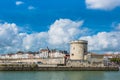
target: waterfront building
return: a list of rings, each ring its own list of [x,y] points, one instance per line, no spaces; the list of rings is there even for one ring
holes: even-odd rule
[[[22,58],[26,58],[25,59],[29,58],[29,53],[25,52],[27,53],[22,54]]]
[[[41,49],[39,52],[40,59],[41,58],[48,58],[49,54],[49,50],[47,49]]]
[[[109,66],[110,62],[110,58],[111,60],[113,58],[113,54],[104,54],[104,64],[105,66]]]
[[[38,55],[41,57],[39,58],[55,58],[64,57],[67,53],[68,55],[67,51],[63,51],[54,49],[49,50],[51,49],[41,49]]]
[[[0,59],[5,59],[5,54],[1,54],[3,55],[0,55]]]
[[[80,40],[76,41],[71,41],[70,44],[70,59],[73,60],[84,60],[84,55],[88,54],[87,53],[87,46],[88,42],[84,40]]]
[[[66,60],[67,62],[66,61],[66,66],[78,67],[82,67],[86,65],[85,58],[86,54],[87,56],[88,51],[87,50],[87,46],[88,42],[84,40],[74,40],[76,41],[71,41],[70,44],[70,58]]]
[[[88,63],[93,65],[94,66],[103,66],[104,64],[104,54],[98,54],[94,53],[90,53],[87,55],[87,59]]]
[[[56,58],[63,57],[68,53],[65,53],[65,51],[58,50],[54,49],[55,50],[50,50],[49,55],[50,58]]]

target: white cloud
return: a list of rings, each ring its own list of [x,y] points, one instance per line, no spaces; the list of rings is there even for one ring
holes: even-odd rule
[[[33,34],[21,33],[19,32],[19,28],[16,24],[12,23],[11,24],[9,23],[0,24],[0,53],[15,52],[20,50],[29,51],[29,50],[32,51],[36,51],[40,49],[40,48],[44,48],[48,46],[51,48],[57,48],[61,49],[70,47],[68,45],[68,44],[70,40],[77,39],[79,35],[87,31],[83,29],[81,29],[81,27],[83,23],[83,21],[74,21],[67,19],[58,19],[60,20],[56,20],[52,25],[51,24],[49,30],[47,32],[31,33]]]
[[[86,5],[88,9],[96,9],[107,10],[111,10],[115,8],[120,6],[120,0],[86,0]]]
[[[28,6],[28,9],[31,10],[35,9],[35,7],[33,6]]]
[[[21,1],[16,1],[16,3],[15,3],[17,6],[25,3]]]
[[[49,43],[55,45],[63,44],[68,42],[72,39],[74,39],[76,35],[77,35],[81,32],[79,28],[80,28],[80,27],[83,23],[83,21],[81,21],[75,22],[68,19],[59,19],[61,20],[56,20],[55,23],[50,26],[50,30],[48,31],[49,37]]]
[[[68,49],[69,48],[68,43],[69,45],[69,41],[79,38],[77,37],[81,35],[79,34],[82,33],[87,32],[83,29],[80,29],[83,23],[83,21],[74,21],[67,19],[60,19],[58,20],[57,20],[51,25],[49,30],[48,33],[48,42],[51,47],[59,48],[64,49]]]
[[[47,47],[47,40],[48,34],[45,32],[41,32],[39,33],[28,34],[23,38],[23,42],[22,47],[24,47],[25,50],[31,50],[35,51],[40,49],[42,47]]]
[[[120,51],[120,35],[119,37],[120,31],[115,31],[117,32],[99,32],[98,34],[91,36],[86,36],[79,38],[81,39],[88,40],[88,46],[90,47],[88,47],[90,51],[95,51],[102,52],[100,51],[106,52],[111,51],[109,52]]]
[[[120,22],[119,24],[118,22],[117,27],[115,27],[116,30],[120,30]]]
[[[0,49],[1,53],[3,50],[3,52],[12,51],[19,49],[19,47],[22,42],[21,43],[21,38],[19,36],[18,31],[18,27],[17,29],[16,24],[12,23],[13,24],[5,23],[4,24],[0,24]]]
[[[74,40],[79,38],[80,39],[88,40],[88,47],[89,51],[94,51],[98,52],[103,51],[107,52],[120,51],[120,38],[119,33],[120,35],[120,30],[118,29],[119,30],[108,32],[100,32],[91,36],[85,36],[81,35],[84,34],[88,32],[84,27],[82,30],[81,26],[83,25],[83,21],[73,21],[69,19],[58,19],[60,20],[56,20],[52,25],[51,24],[49,30],[45,32],[33,33],[29,34],[24,32],[21,33],[19,27],[14,23],[0,23],[0,53],[2,53],[15,52],[20,50],[25,51],[37,51],[41,48],[43,48],[47,47],[47,46],[51,48],[68,49],[69,47],[69,41]],[[118,27],[119,28],[119,24]]]

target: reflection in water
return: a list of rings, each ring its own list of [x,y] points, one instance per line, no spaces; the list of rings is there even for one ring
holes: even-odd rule
[[[120,78],[120,72],[112,72],[96,71],[47,71],[49,72],[45,71],[32,71],[26,72],[28,71],[23,71],[17,72],[18,71],[14,72],[0,72],[0,80],[119,80]]]
[[[98,78],[100,78],[100,80],[101,80],[104,78],[104,73],[102,72],[90,72],[86,71],[82,71],[80,72],[71,72],[71,74],[67,74],[67,77],[69,77],[69,80],[97,80],[95,79],[99,80]],[[96,78],[96,77],[97,77],[97,78]]]
[[[48,80],[68,80],[67,77],[66,77],[64,72],[60,72],[56,73],[57,72],[54,72],[50,73],[49,77],[50,75],[50,79]]]

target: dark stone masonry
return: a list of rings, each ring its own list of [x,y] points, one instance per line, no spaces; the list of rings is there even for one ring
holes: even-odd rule
[[[17,67],[2,67],[4,66],[0,67],[0,71],[119,71],[119,67],[65,67],[67,66],[61,67],[39,67],[35,66],[27,67],[21,67],[23,66],[19,67],[21,66]]]

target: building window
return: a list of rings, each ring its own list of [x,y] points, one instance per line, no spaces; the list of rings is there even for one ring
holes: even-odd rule
[[[71,55],[74,56],[74,54]]]

